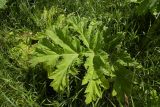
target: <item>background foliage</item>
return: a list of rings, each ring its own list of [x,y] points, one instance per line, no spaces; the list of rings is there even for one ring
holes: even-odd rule
[[[160,4],[159,0],[76,0],[8,0],[0,0],[0,83],[0,105],[3,107],[38,107],[43,106],[50,107],[76,107],[79,105],[89,107],[113,107],[124,106],[135,107],[139,106],[146,107],[158,107],[160,100],[160,93],[159,89],[160,85],[160,63],[159,65],[160,57],[160,29],[159,31],[160,23]],[[71,60],[71,55],[67,57],[68,53],[75,53],[72,57],[75,60]],[[54,57],[47,57],[47,55],[54,55]],[[58,55],[55,59],[55,52]],[[89,42],[88,36],[91,38]],[[92,73],[94,77],[90,77]],[[63,77],[61,76],[67,74]]]

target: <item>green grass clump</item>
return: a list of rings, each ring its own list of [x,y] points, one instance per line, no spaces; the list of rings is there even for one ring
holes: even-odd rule
[[[39,105],[35,102],[37,99],[36,92],[32,92],[32,91],[26,89],[24,85],[25,81],[23,81],[23,79],[25,76],[25,74],[22,69],[19,68],[14,65],[10,60],[7,54],[5,49],[4,51],[2,48],[3,44],[1,44],[0,61],[0,92],[1,90],[0,97],[0,103],[1,107],[24,107],[28,106],[29,107],[33,107],[33,106],[37,107]],[[3,50],[3,54],[2,51],[2,49]]]

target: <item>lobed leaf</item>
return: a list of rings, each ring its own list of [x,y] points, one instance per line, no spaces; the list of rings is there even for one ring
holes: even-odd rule
[[[0,0],[0,9],[3,8],[4,8],[4,7],[7,2],[7,0]]]
[[[127,79],[125,79],[130,72],[124,67],[129,66],[135,67],[140,67],[138,63],[133,59],[132,59],[128,53],[124,51],[119,48],[109,54],[103,50],[106,46],[109,50],[115,48],[119,45],[124,37],[123,33],[117,33],[117,35],[112,38],[103,37],[103,32],[101,29],[101,22],[94,20],[90,20],[83,18],[72,16],[60,16],[55,24],[51,27],[46,30],[46,35],[41,38],[36,46],[33,56],[31,60],[32,65],[34,66],[39,63],[44,63],[48,68],[52,69],[47,69],[48,73],[48,78],[53,80],[50,85],[55,91],[60,92],[64,92],[67,86],[69,87],[70,76],[75,76],[82,71],[78,71],[74,65],[78,62],[82,62],[81,64],[85,67],[86,73],[84,77],[81,77],[82,84],[86,87],[85,91],[85,95],[86,99],[85,100],[86,104],[88,104],[101,98],[102,98],[103,91],[109,89],[109,81],[112,77],[117,79],[114,79],[115,85],[114,83],[115,92],[119,92],[115,95],[123,95],[118,93],[125,92],[122,88],[120,90],[118,86],[123,87],[124,83]],[[127,75],[123,75],[124,72]],[[104,43],[104,41],[107,42],[108,43]]]

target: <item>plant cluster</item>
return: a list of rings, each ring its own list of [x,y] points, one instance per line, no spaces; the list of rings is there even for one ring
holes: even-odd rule
[[[159,105],[160,99],[159,84],[160,86],[159,75],[160,48],[159,36],[160,16],[159,18],[160,4],[159,0],[126,0],[122,1],[116,0],[85,0],[67,0],[69,1],[61,0],[0,0],[0,29],[1,29],[0,36],[0,92],[0,105],[3,107],[7,107],[11,106],[16,107],[35,107],[44,106],[63,107],[70,106],[77,107],[77,105],[89,107],[109,107],[114,106],[135,107],[140,105],[143,107],[154,107]]]

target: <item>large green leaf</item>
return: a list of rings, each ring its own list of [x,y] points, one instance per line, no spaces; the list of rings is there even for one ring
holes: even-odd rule
[[[129,70],[123,66],[122,66],[118,64],[117,63],[118,70],[115,71],[116,76],[115,79],[113,87],[114,90],[112,91],[115,91],[117,93],[117,97],[119,101],[124,102],[125,96],[125,95],[130,96],[131,90],[132,92],[131,87],[132,89],[131,85],[132,87],[133,72]]]
[[[64,20],[64,17],[60,16],[58,20],[59,22],[63,21],[63,26],[59,23],[46,30],[46,36],[40,40],[35,49],[34,56],[33,56],[31,61],[33,66],[34,66],[39,63],[44,63],[49,69],[52,65],[53,70],[48,70],[48,77],[49,79],[53,79],[52,83],[50,85],[58,92],[64,91],[65,89],[69,84],[69,78],[70,74],[73,75],[77,74],[78,72],[77,70],[76,73],[71,69],[74,67],[74,63],[78,60],[84,59],[81,57],[86,57],[86,62],[85,60],[84,65],[86,69],[86,75],[85,75],[83,80],[82,81],[82,85],[87,85],[85,90],[86,96],[86,102],[87,104],[98,99],[102,97],[102,90],[110,88],[109,87],[109,83],[107,79],[106,80],[105,75],[110,75],[111,71],[108,61],[108,57],[107,53],[104,52],[100,49],[103,45],[103,36],[101,31],[98,26],[101,26],[101,22],[95,21],[97,20],[90,21],[85,18],[82,18],[70,16]]]
[[[83,55],[87,58],[85,62],[85,67],[87,71],[87,72],[82,81],[82,85],[88,84],[87,85],[87,87],[85,91],[86,95],[86,99],[85,101],[87,104],[93,101],[97,100],[97,98],[101,98],[102,96],[102,88],[101,90],[102,86],[104,90],[109,88],[109,83],[105,76],[106,75],[110,76],[109,73],[111,69],[110,70],[110,66],[106,67],[108,64],[108,60],[102,59],[104,58],[103,53],[101,56],[102,51],[101,48],[103,45],[103,37],[102,33],[100,29],[96,29],[101,25],[101,22],[98,22],[94,20],[92,22],[91,21],[87,27],[87,25],[88,23],[86,18],[81,19],[84,21],[79,21],[80,19],[77,20],[76,20],[74,16],[73,19],[71,17],[69,21],[70,22],[72,26],[70,27],[79,33],[79,37],[81,41],[82,39],[84,46],[88,47],[86,52],[83,52]],[[107,53],[105,53],[105,54],[107,58]]]
[[[0,0],[0,9],[3,8],[4,8],[4,7],[7,2],[7,0]]]
[[[105,89],[108,89],[109,88],[109,84],[108,80],[104,77],[104,74],[102,70],[100,70],[100,68],[101,66],[105,68],[105,67],[102,63],[102,65],[97,67],[96,63],[97,64],[101,62],[101,61],[98,57],[97,55],[96,57],[94,53],[88,53],[86,54],[85,54],[87,58],[86,63],[85,61],[85,66],[87,70],[87,73],[84,78],[82,82],[82,85],[84,85],[88,83],[87,87],[85,91],[86,95],[86,102],[87,104],[93,101],[97,100],[97,98],[101,98],[102,96],[101,86],[102,87]]]
[[[49,79],[54,79],[54,80],[51,84],[52,87],[57,91],[64,91],[65,87],[69,85],[69,73],[73,74],[71,73],[73,72],[70,72],[72,64],[76,59],[78,56],[78,54],[63,54],[63,56],[62,54],[63,58],[61,62],[57,65],[57,69],[52,73],[51,73],[48,75]]]
[[[142,65],[138,63],[135,59],[131,58],[131,56],[125,51],[120,50],[118,51],[117,51],[115,55],[113,55],[115,62],[114,61],[114,66],[115,72],[114,72],[116,76],[114,78],[114,82],[113,89],[114,89],[112,94],[118,95],[117,96],[117,97],[120,102],[124,102],[124,98],[126,94],[128,97],[131,93],[131,85],[132,87],[134,72],[130,70],[134,68],[140,69],[141,67],[142,69]]]
[[[33,66],[34,66],[39,63],[42,62],[46,64],[46,66],[55,66],[56,68],[57,69],[53,72],[48,72],[48,78],[55,80],[50,85],[58,92],[60,92],[64,90],[68,85],[69,77],[69,73],[71,73],[73,72],[70,72],[70,68],[74,62],[78,57],[79,56],[72,47],[73,46],[66,45],[69,44],[73,41],[72,40],[68,40],[64,37],[66,36],[63,32],[63,31],[68,29],[64,28],[62,31],[58,29],[53,26],[53,28],[49,29],[47,29],[46,34],[47,34],[49,38],[44,38],[40,41],[39,42],[34,53],[34,56],[31,61]]]

